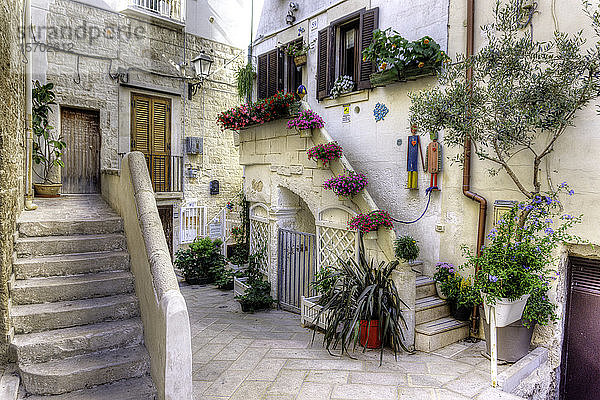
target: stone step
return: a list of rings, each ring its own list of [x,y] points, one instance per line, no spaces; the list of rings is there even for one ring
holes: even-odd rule
[[[104,321],[128,319],[139,315],[137,298],[130,294],[112,296],[89,299],[37,304],[17,305],[11,306],[11,320],[17,334],[44,331],[96,323]]]
[[[450,309],[448,303],[436,296],[430,296],[416,300],[415,309],[415,323],[420,324],[439,319],[450,315]]]
[[[24,279],[37,277],[67,275],[113,271],[121,271],[129,269],[129,254],[125,251],[107,251],[103,252],[93,252],[74,254],[64,254],[39,257],[31,257],[17,258],[14,263],[14,268],[16,279]]]
[[[459,341],[469,336],[469,323],[466,321],[459,321],[451,317],[446,317],[416,325],[415,330],[415,348],[419,351],[430,352]]]
[[[424,265],[423,261],[416,260],[409,263],[409,264],[412,270],[416,271],[418,275],[422,275],[424,271]]]
[[[435,285],[435,280],[424,275],[416,276],[416,299],[421,299],[426,297],[435,296],[437,295]]]
[[[112,234],[90,235],[56,236],[32,237],[22,237],[18,238],[15,245],[15,249],[18,257],[78,253],[95,252],[126,249],[126,239],[124,235],[120,233],[114,233]]]
[[[13,304],[30,304],[55,302],[109,296],[119,294],[130,293],[134,291],[134,283],[132,274],[127,271],[122,271],[118,272],[109,272],[93,274],[86,274],[69,276],[33,278],[24,280],[16,280],[12,287],[11,293]]]
[[[17,400],[18,393],[19,389],[20,381],[18,374],[7,371],[5,371],[0,378],[0,400]]]
[[[149,372],[149,356],[144,346],[131,347],[98,352],[37,364],[18,364],[23,384],[27,392],[40,395],[49,394],[61,394],[125,379],[144,376]]]
[[[84,235],[118,233],[123,231],[123,220],[118,217],[104,217],[100,219],[80,220],[47,220],[20,222],[18,224],[18,231],[20,236],[32,237],[53,236]]]
[[[26,398],[26,400],[143,400],[156,400],[156,392],[150,376],[142,376],[142,377],[126,379],[113,383],[97,386],[90,389],[79,390],[59,395],[43,396],[31,396]]]
[[[138,345],[143,342],[143,329],[141,320],[137,317],[132,319],[113,321],[27,334],[14,335],[11,345],[11,351],[19,362],[24,364],[39,363],[105,350],[128,347]]]

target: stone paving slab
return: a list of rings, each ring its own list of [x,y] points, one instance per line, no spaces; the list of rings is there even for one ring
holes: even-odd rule
[[[301,327],[298,315],[279,310],[273,310],[251,314],[242,312],[231,291],[222,291],[210,286],[191,286],[181,283],[181,290],[186,300],[190,316],[192,337],[194,400],[405,400],[449,400],[480,399],[489,387],[489,363],[481,354],[485,343],[455,343],[431,353],[399,354],[396,359],[391,352],[386,350],[381,364],[379,351],[357,351],[351,356],[328,353],[322,346],[322,335],[317,334],[312,344],[313,331]],[[499,366],[499,372],[503,371],[508,366]]]

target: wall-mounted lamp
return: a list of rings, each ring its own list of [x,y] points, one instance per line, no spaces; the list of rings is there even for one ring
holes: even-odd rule
[[[194,80],[196,81],[192,83],[188,83],[188,96],[191,100],[195,94],[196,95],[199,88],[210,73],[210,69],[213,62],[212,57],[202,51],[198,56],[191,61],[194,71],[195,75]]]

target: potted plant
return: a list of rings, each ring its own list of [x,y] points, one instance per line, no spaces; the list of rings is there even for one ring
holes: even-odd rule
[[[305,42],[304,39],[301,41],[296,41],[283,46],[283,52],[287,55],[293,57],[294,64],[298,67],[306,64],[308,51],[314,47],[315,40],[309,43]]]
[[[471,314],[474,306],[480,302],[479,292],[473,288],[470,277],[464,278],[458,274],[451,274],[447,279],[442,286],[450,306],[451,315],[456,319],[461,321],[465,321],[469,320]]]
[[[348,93],[354,90],[355,84],[351,76],[343,75],[337,78],[332,87],[330,91],[330,97],[334,99],[338,97],[343,94]]]
[[[248,63],[244,66],[240,66],[236,71],[235,76],[237,87],[238,96],[240,100],[249,102],[251,97],[254,83],[254,79],[256,78],[256,73],[252,64],[253,63]]]
[[[263,124],[270,121],[285,117],[290,115],[290,107],[297,102],[296,97],[294,93],[287,93],[280,92],[268,98],[260,100],[250,104],[243,104],[222,112],[218,115],[217,120],[222,129],[240,130],[250,126]]]
[[[389,28],[385,30],[375,30],[370,45],[363,52],[363,60],[372,61],[376,64],[378,71],[370,76],[371,83],[375,86],[381,86],[392,82],[406,80],[406,78],[433,74],[439,71],[444,62],[449,61],[448,57],[436,42],[429,36],[410,42],[394,31]]]
[[[259,251],[249,256],[249,265],[245,272],[246,276],[245,283],[248,287],[242,295],[236,295],[235,297],[240,303],[243,312],[252,312],[267,309],[271,307],[274,301],[270,294],[271,292],[271,284],[263,278],[263,276],[260,270],[260,261],[263,257],[263,251]]]
[[[32,91],[32,126],[34,137],[32,149],[32,159],[34,163],[41,166],[41,172],[34,168],[35,173],[43,182],[33,184],[36,194],[40,197],[57,197],[63,184],[52,181],[52,174],[55,168],[64,167],[64,163],[62,160],[63,151],[66,147],[66,144],[61,137],[55,135],[54,127],[49,124],[49,113],[53,111],[50,106],[55,104],[55,93],[53,92],[54,84],[50,83],[43,85],[36,79]]]
[[[312,129],[318,128],[322,128],[324,126],[324,122],[322,118],[315,112],[311,110],[305,110],[300,112],[297,116],[289,120],[287,124],[288,129],[296,128],[300,133],[300,137],[312,137]]]
[[[361,173],[350,172],[346,175],[344,174],[330,178],[323,183],[323,189],[332,190],[340,199],[342,201],[348,198],[356,195],[368,185],[368,181],[365,175]]]
[[[319,144],[307,150],[308,159],[312,159],[316,161],[318,166],[323,168],[327,168],[330,162],[341,158],[343,154],[342,147],[335,141],[333,142],[329,142],[326,144]]]
[[[436,290],[438,297],[444,300],[448,298],[447,294],[450,289],[446,286],[449,284],[449,280],[455,275],[455,268],[453,264],[447,263],[438,263],[436,266],[436,271],[434,274],[433,278],[435,281]]]
[[[174,264],[183,274],[185,281],[190,284],[205,284],[214,282],[215,278],[215,271],[220,271],[226,265],[224,256],[219,252],[222,244],[221,240],[217,239],[213,241],[209,238],[197,238],[190,244],[188,249],[182,249],[177,252]]]
[[[403,329],[407,328],[401,308],[404,303],[399,297],[397,289],[391,276],[399,262],[393,261],[386,264],[382,261],[378,266],[372,259],[369,263],[364,256],[364,251],[361,245],[359,252],[359,262],[352,258],[340,263],[340,269],[333,275],[335,282],[330,288],[326,296],[322,297],[319,303],[322,307],[317,318],[325,318],[324,346],[329,350],[339,348],[341,354],[348,351],[351,347],[355,348],[359,342],[364,349],[381,347],[380,362],[383,356],[383,344],[389,344],[395,355],[400,348],[408,351],[403,342],[404,338]]]
[[[316,326],[324,329],[326,328],[324,315],[323,314],[319,320],[317,317],[322,308],[319,304],[319,302],[324,301],[328,293],[330,293],[336,280],[335,276],[338,271],[335,267],[326,265],[324,265],[316,272],[314,281],[309,284],[315,295],[311,296],[302,296],[301,301],[301,321],[304,326],[309,325]]]
[[[418,257],[419,253],[419,248],[416,241],[410,235],[404,235],[406,236],[401,236],[396,239],[394,248],[395,250],[395,255],[397,259],[401,259],[405,260],[410,263],[414,261]]]
[[[365,239],[372,240],[376,240],[378,236],[377,232],[380,227],[383,227],[393,229],[393,224],[390,215],[386,212],[381,210],[377,210],[366,214],[359,214],[353,218],[351,220],[348,225],[350,229],[357,229]]]

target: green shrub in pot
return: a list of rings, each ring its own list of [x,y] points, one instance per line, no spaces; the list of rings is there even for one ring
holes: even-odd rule
[[[220,250],[223,241],[218,239],[214,241],[209,238],[197,238],[189,246],[189,248],[180,250],[176,253],[175,266],[181,270],[186,281],[191,284],[203,284],[212,283],[215,278],[215,271],[219,270],[225,266],[225,259]]]
[[[239,301],[244,312],[252,312],[269,308],[273,305],[274,300],[271,296],[271,285],[268,281],[264,279],[263,275],[260,270],[260,263],[264,256],[264,250],[260,250],[250,255],[248,259],[248,267],[245,272],[245,276],[248,278],[245,282],[249,287],[242,296],[236,296],[236,300]]]
[[[415,239],[408,235],[397,237],[395,244],[395,255],[397,259],[403,259],[409,262],[415,261],[419,254],[419,248]]]

